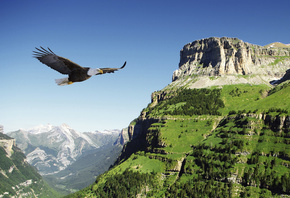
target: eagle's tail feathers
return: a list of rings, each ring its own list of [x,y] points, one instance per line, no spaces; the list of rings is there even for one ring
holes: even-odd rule
[[[60,86],[67,85],[71,84],[68,78],[62,78],[60,79],[55,79],[55,82]]]

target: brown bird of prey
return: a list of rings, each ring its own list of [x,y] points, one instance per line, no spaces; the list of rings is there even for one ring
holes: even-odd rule
[[[67,78],[57,79],[55,80],[58,85],[67,85],[71,84],[75,82],[79,82],[84,81],[88,79],[92,76],[94,75],[98,75],[108,73],[113,73],[118,70],[124,68],[126,64],[126,60],[122,67],[118,68],[97,68],[93,69],[88,67],[83,67],[73,62],[68,59],[61,57],[57,55],[48,48],[48,50],[41,47],[39,48],[35,48],[39,51],[33,51],[34,53],[34,57],[38,59],[40,62],[61,73],[62,74],[67,74],[68,76]]]

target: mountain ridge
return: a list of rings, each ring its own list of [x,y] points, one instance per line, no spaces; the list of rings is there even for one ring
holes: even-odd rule
[[[7,134],[16,139],[16,144],[23,150],[27,157],[27,162],[34,166],[48,183],[56,190],[62,193],[66,194],[74,192],[94,181],[96,176],[106,171],[115,160],[120,152],[120,144],[114,144],[119,135],[120,130],[115,129],[111,130],[87,132],[81,133],[73,129],[68,124],[63,124],[59,126],[48,125],[39,125],[26,130],[22,129],[14,132],[10,132]],[[99,166],[102,161],[103,166]],[[79,177],[79,181],[75,179]]]
[[[163,89],[152,93],[150,104],[142,110],[139,117],[132,121],[127,129],[123,131],[122,135],[130,140],[123,146],[121,154],[113,167],[107,172],[99,176],[94,184],[68,197],[113,197],[119,195],[123,196],[158,197],[216,197],[272,197],[290,197],[290,173],[289,169],[290,159],[289,134],[290,130],[290,83],[288,79],[274,87],[269,81],[281,79],[289,67],[289,50],[269,49],[248,44],[234,38],[210,38],[197,41],[187,45],[182,49],[179,68],[173,75],[173,81]],[[135,178],[144,178],[141,183],[135,182]],[[122,180],[122,175],[126,175],[126,182]],[[230,78],[234,80],[220,83]],[[257,71],[251,70],[253,66]]]
[[[256,85],[263,84],[267,85],[268,89],[272,87],[272,83],[276,85],[288,80],[290,80],[290,49],[286,49],[286,51],[280,51],[281,45],[276,46],[265,45],[267,46],[261,46],[244,42],[237,38],[232,38],[224,37],[220,38],[214,37],[198,40],[197,40],[184,46],[180,53],[180,58],[179,69],[173,72],[172,81],[171,83],[161,90],[155,91],[151,94],[151,103],[147,106],[150,108],[154,108],[158,103],[177,95],[175,90],[181,87],[193,89],[196,88],[206,88],[214,86],[220,88],[225,85],[244,84]],[[271,72],[263,72],[263,75],[269,75],[271,78],[264,78],[259,76],[257,81],[256,77],[258,74],[252,75],[254,76],[243,74],[228,74],[213,76],[209,73],[203,74],[198,71],[194,71],[193,74],[187,73],[192,69],[190,65],[191,64],[195,65],[197,63],[188,63],[193,60],[192,57],[198,58],[195,50],[191,51],[187,49],[190,53],[186,57],[184,61],[184,50],[190,46],[198,44],[199,49],[199,53],[206,50],[202,49],[202,45],[207,46],[211,46],[205,42],[216,42],[220,48],[220,42],[227,43],[224,45],[230,45],[232,42],[244,50],[245,45],[248,51],[251,46],[255,47],[254,53],[258,52],[264,55],[269,54],[270,61],[261,59],[255,62],[267,64],[272,66],[274,62],[279,62],[279,66],[284,65],[278,70],[282,70],[274,76],[272,76]],[[128,127],[121,133],[121,137],[118,139],[126,139],[125,143],[139,137],[139,134],[142,134],[142,129],[147,130],[153,123],[160,122],[161,118],[156,118],[148,117],[148,113],[143,109],[139,117],[130,123]],[[177,71],[184,71],[182,76],[176,80],[175,77]],[[143,121],[146,120],[146,124],[139,126],[138,121]],[[209,63],[208,67],[211,67],[210,62],[212,61],[208,61]],[[254,63],[251,63],[245,67],[248,67]],[[258,55],[255,53],[256,60]],[[283,57],[282,61],[279,56]],[[245,54],[245,52],[241,52],[241,54]],[[270,46],[273,49],[269,49]],[[237,48],[235,51],[239,51]],[[250,54],[250,51],[246,52]]]
[[[59,126],[53,126],[49,124],[47,125],[42,125],[26,130],[22,130],[6,133],[15,138],[18,146],[26,153],[28,162],[34,166],[38,168],[38,169],[42,175],[48,174],[52,174],[62,170],[74,161],[75,161],[84,151],[100,147],[90,139],[87,134],[77,132],[67,125],[63,124]],[[49,150],[48,154],[44,149],[45,148]],[[61,150],[58,152],[55,150]],[[47,160],[48,157],[51,160]],[[58,164],[57,166],[53,164]],[[80,139],[77,141],[75,140]]]

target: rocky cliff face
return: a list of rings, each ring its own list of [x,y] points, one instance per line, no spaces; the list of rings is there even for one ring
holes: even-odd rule
[[[158,104],[159,102],[167,99],[175,95],[174,87],[202,88],[206,87],[233,84],[278,84],[290,79],[290,48],[280,44],[276,45],[272,44],[265,47],[248,43],[236,38],[229,38],[225,37],[221,38],[212,37],[205,39],[197,40],[191,43],[186,44],[180,52],[180,58],[179,69],[173,72],[172,81],[174,81],[162,90],[153,92],[151,96],[151,104],[149,104],[151,108]],[[123,145],[128,141],[130,141],[142,133],[139,126],[142,121],[146,120],[146,112],[141,112],[140,116],[137,120],[137,124],[130,124],[128,128],[124,129],[121,133],[118,141]]]
[[[129,135],[128,131],[129,127],[122,129],[119,135],[117,140],[116,140],[114,144],[116,145],[118,144],[123,145],[128,142],[130,138]]]
[[[264,47],[248,43],[236,38],[229,38],[225,37],[221,38],[212,37],[195,41],[184,46],[180,53],[180,58],[179,69],[174,71],[172,79],[173,82],[162,90],[153,92],[151,96],[151,102],[148,107],[154,108],[159,102],[175,96],[177,87],[196,88],[200,88],[231,84],[266,84],[270,85],[271,80],[278,79],[271,82],[278,84],[290,79],[290,48],[277,47],[273,45],[269,45]],[[139,117],[130,124],[128,128],[124,129],[121,134],[119,140],[124,145],[128,140],[128,144],[124,146],[120,159],[124,159],[136,150],[141,150],[147,147],[146,137],[150,125],[154,123],[160,122],[160,119],[148,118],[146,111],[142,111]],[[281,129],[284,123],[289,129],[289,117],[275,117],[260,115],[259,119],[269,123],[277,129]]]
[[[193,78],[197,76],[218,77],[229,75],[240,75],[244,76],[247,75],[254,76],[255,75],[264,76],[261,78],[267,81],[280,78],[284,75],[286,70],[290,68],[290,49],[286,48],[264,47],[244,42],[236,38],[225,38],[227,37],[219,38],[213,37],[211,38],[203,39],[195,41],[184,46],[180,53],[180,61],[178,70],[174,71],[172,79],[174,81],[190,77]],[[226,83],[230,84],[236,79],[232,79]],[[253,84],[260,84],[258,82]],[[214,78],[210,79],[214,81]]]
[[[115,163],[119,163],[121,159],[122,160],[128,158],[130,155],[138,150],[142,150],[146,149],[148,143],[146,138],[148,129],[153,123],[157,123],[161,120],[158,118],[154,119],[156,118],[149,119],[151,118],[146,118],[146,113],[142,112],[140,116],[135,120],[124,130],[123,130],[121,134],[119,142],[122,143],[122,141],[120,141],[121,140],[125,138],[127,142],[123,142],[124,146],[122,150],[121,154]]]
[[[3,125],[0,125],[0,133],[4,133],[4,129]]]
[[[252,197],[259,193],[264,197],[269,197],[277,193],[290,195],[287,187],[289,163],[289,151],[288,153],[290,119],[289,94],[290,87],[287,81],[271,90],[269,80],[283,77],[288,78],[288,72],[284,75],[289,66],[290,57],[288,49],[270,47],[266,48],[246,43],[237,39],[225,38],[209,38],[187,44],[181,52],[181,58],[179,68],[173,75],[173,82],[162,90],[154,92],[151,96],[151,102],[131,124],[121,134],[120,142],[125,143],[124,139],[129,140],[124,146],[121,154],[112,169],[98,179],[91,189],[90,195],[102,191],[108,193],[107,189],[111,188],[109,181],[114,181],[115,177],[128,169],[143,173],[149,173],[155,177],[156,184],[144,196],[168,197],[172,196],[183,197],[192,197],[197,194],[210,197],[219,192],[225,192],[224,197],[228,196],[241,197],[246,194]],[[211,95],[210,98],[223,100],[223,105],[217,105],[221,114],[199,113],[188,114],[188,109],[202,109],[201,101],[205,102],[204,108],[209,109],[215,104],[207,97],[212,89],[220,94]],[[189,91],[201,91],[198,97],[186,97],[197,95],[197,92],[187,92],[186,88],[201,88],[210,86],[218,86],[217,88]],[[249,189],[254,188],[256,192],[249,193]],[[219,85],[236,84],[233,86],[219,86]],[[144,186],[148,187],[148,183],[144,182]],[[212,186],[217,183],[220,187]],[[268,181],[271,176],[273,182]],[[143,195],[144,190],[138,194]],[[192,191],[199,188],[202,190]],[[281,182],[277,183],[280,178]],[[195,104],[199,104],[196,108]]]
[[[3,147],[5,151],[6,152],[8,157],[9,157],[11,156],[13,152],[12,148],[14,147],[12,146],[16,146],[15,143],[15,139],[0,139],[0,147]]]
[[[290,80],[290,69],[288,69],[285,74],[281,79],[272,81],[270,83],[274,85],[280,84],[284,82],[285,81]]]

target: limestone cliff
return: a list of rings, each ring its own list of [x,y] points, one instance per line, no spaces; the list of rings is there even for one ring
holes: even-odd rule
[[[221,38],[211,37],[213,38],[202,39],[186,44],[180,52],[180,58],[179,69],[173,72],[172,81],[182,80],[190,78],[201,77],[199,78],[205,77],[216,82],[218,77],[227,77],[221,80],[225,84],[244,83],[259,84],[263,82],[281,78],[290,67],[290,48],[263,47],[245,42],[236,38],[229,38],[225,37]],[[203,79],[203,85],[195,86],[192,88],[207,87],[209,85],[219,84],[219,82],[211,83]],[[244,80],[240,78],[235,78],[238,76],[246,76],[248,79]],[[249,81],[249,76],[255,78],[254,80],[250,80]],[[260,79],[256,79],[258,75]]]
[[[13,149],[12,151],[13,146],[16,146],[15,141],[15,139],[0,139],[0,147],[3,147],[6,153],[7,153],[7,157],[10,157],[13,153]]]
[[[222,197],[242,197],[246,195],[252,197],[259,197],[288,196],[290,191],[288,183],[289,179],[289,152],[290,109],[289,102],[290,86],[289,81],[273,87],[268,81],[278,79],[285,80],[289,79],[289,72],[285,73],[289,69],[290,55],[288,49],[270,47],[268,48],[245,43],[237,39],[225,38],[209,38],[187,44],[181,52],[180,66],[173,76],[173,82],[161,90],[151,94],[151,104],[142,110],[140,116],[131,122],[128,128],[123,129],[118,142],[124,145],[121,154],[113,167],[105,174],[101,175],[93,186],[80,193],[88,196],[106,194],[110,193],[109,189],[114,189],[115,183],[119,184],[118,188],[126,189],[127,181],[134,177],[132,173],[125,182],[118,179],[123,177],[125,169],[136,172],[149,174],[154,177],[155,183],[151,186],[144,179],[143,189],[136,193],[140,197],[144,196],[157,197],[193,197],[197,195],[205,197],[213,197],[219,192]],[[186,88],[199,88],[211,86],[218,86],[211,89],[197,89],[191,90]],[[218,109],[219,113],[213,114],[213,107]],[[135,188],[133,183],[127,191]],[[218,85],[236,84],[227,86]]]
[[[200,88],[230,84],[269,84],[278,84],[290,79],[290,48],[275,47],[278,45],[267,45],[265,47],[248,43],[236,38],[229,38],[225,37],[221,38],[212,37],[205,39],[201,39],[185,45],[180,52],[180,58],[179,69],[174,71],[172,79],[173,82],[162,90],[153,92],[151,96],[151,104],[148,105],[152,108],[160,102],[176,95],[175,88],[179,87]],[[146,117],[146,112],[142,111],[140,116],[134,122],[134,124],[130,124],[128,128],[124,129],[120,135],[119,141],[122,145],[136,138],[142,133],[141,126]],[[147,121],[151,124],[156,121]]]
[[[116,140],[114,144],[116,145],[118,144],[123,145],[129,141],[130,137],[130,135],[128,131],[129,129],[129,127],[125,128],[123,128],[120,133],[117,140]]]
[[[264,47],[248,43],[236,38],[229,38],[225,37],[221,38],[212,37],[195,41],[184,46],[180,53],[180,58],[179,69],[174,71],[172,79],[173,82],[163,89],[152,93],[151,98],[151,102],[148,107],[152,108],[162,101],[175,96],[177,92],[175,90],[180,87],[193,88],[200,88],[231,84],[241,84],[245,83],[252,84],[268,84],[270,87],[270,82],[274,80],[276,84],[290,79],[290,48],[283,48],[270,45]],[[148,129],[153,123],[160,122],[161,118],[148,118],[146,111],[142,111],[139,117],[130,124],[128,128],[124,129],[120,135],[119,142],[123,145],[128,141],[129,143],[124,146],[121,159],[125,158],[135,151],[141,148],[146,148],[146,134]],[[269,116],[262,119],[272,122],[278,122],[279,118],[272,118],[269,121]],[[282,122],[288,123],[289,117]],[[282,125],[275,126],[280,129]],[[129,146],[133,144],[136,146]]]

